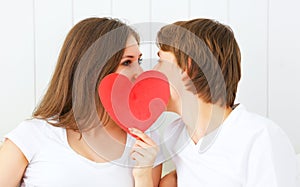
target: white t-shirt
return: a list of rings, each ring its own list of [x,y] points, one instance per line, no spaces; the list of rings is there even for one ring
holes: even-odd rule
[[[231,113],[221,126],[212,133],[204,137],[196,144],[191,139],[182,120],[178,120],[169,126],[165,137],[169,139],[164,141],[169,143],[167,145],[168,150],[173,157],[173,161],[176,166],[177,173],[178,187],[184,186],[193,187],[272,187],[300,187],[296,184],[297,178],[297,171],[296,156],[288,138],[280,128],[270,120],[255,114],[247,112],[243,106],[238,105]],[[206,149],[201,148],[203,141],[206,141],[205,145]],[[214,133],[214,138],[207,137]],[[205,139],[211,140],[209,145]]]
[[[131,167],[126,167],[132,160],[129,155],[132,146],[135,142],[134,138],[128,135],[127,136],[126,148],[121,158],[114,162],[98,163],[92,161],[76,153],[69,145],[67,140],[66,129],[52,126],[43,120],[34,119],[22,122],[17,128],[5,136],[18,146],[25,156],[29,163],[20,186],[33,187],[33,186],[44,187],[79,187],[86,186],[90,187],[97,186],[132,187],[134,184]],[[116,163],[124,163],[122,164],[114,164]],[[157,166],[159,163],[155,163]]]

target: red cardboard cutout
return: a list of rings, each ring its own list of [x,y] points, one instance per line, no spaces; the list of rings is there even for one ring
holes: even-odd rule
[[[107,75],[100,83],[98,89],[98,93],[101,101],[105,109],[112,119],[123,129],[127,132],[130,133],[128,129],[134,127],[144,132],[146,130],[152,125],[166,108],[170,95],[169,83],[165,75],[157,71],[152,70],[142,73],[133,84],[125,75],[115,73]]]

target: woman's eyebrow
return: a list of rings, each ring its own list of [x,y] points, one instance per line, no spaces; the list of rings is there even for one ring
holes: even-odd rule
[[[123,58],[134,58],[134,56],[132,55],[127,55],[125,56],[121,57]],[[142,56],[142,53],[140,53],[139,58]]]

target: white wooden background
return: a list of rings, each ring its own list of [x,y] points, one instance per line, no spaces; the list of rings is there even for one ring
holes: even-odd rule
[[[182,20],[200,17],[212,18],[229,25],[234,31],[242,52],[242,60],[243,76],[238,93],[238,101],[243,103],[250,110],[270,118],[280,125],[290,138],[297,152],[300,152],[300,123],[298,119],[300,115],[300,64],[298,55],[300,51],[300,1],[293,0],[201,0],[84,0],[0,0],[0,109],[0,138],[26,118],[30,117],[32,111],[44,92],[51,76],[64,38],[72,26],[82,19],[92,16],[106,16],[120,18],[130,24],[135,24],[136,28],[144,33],[141,39],[146,41],[140,45],[145,59],[144,67],[151,64],[155,58],[157,47],[148,39],[155,40],[155,33],[159,25],[173,22],[177,20]],[[152,33],[146,32],[143,26],[152,28]]]

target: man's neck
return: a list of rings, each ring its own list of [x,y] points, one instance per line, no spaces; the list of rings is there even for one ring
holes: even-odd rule
[[[222,125],[223,121],[228,117],[232,110],[230,107],[222,107],[216,104],[211,104],[205,103],[199,99],[198,104],[198,110],[196,115],[192,116],[186,116],[186,118],[183,117],[183,120],[187,126],[188,132],[192,140],[197,144],[200,139],[213,131],[218,128]]]

